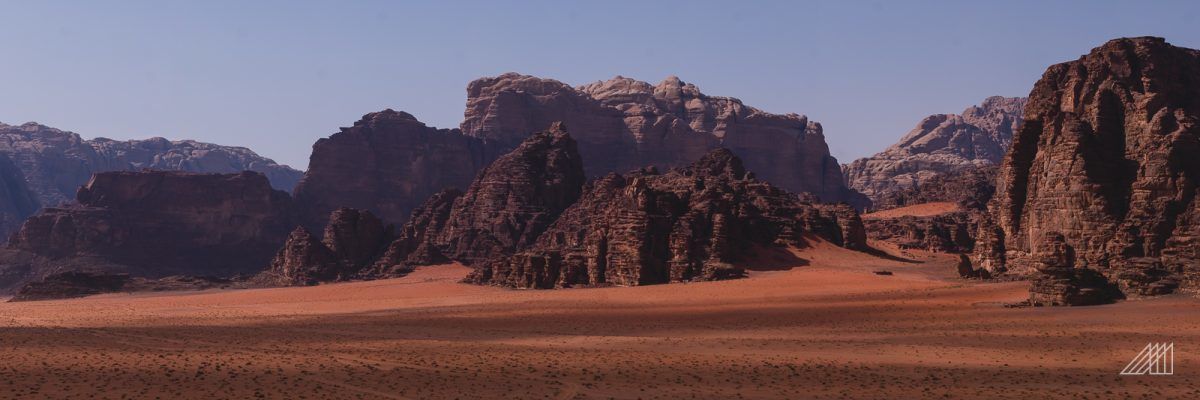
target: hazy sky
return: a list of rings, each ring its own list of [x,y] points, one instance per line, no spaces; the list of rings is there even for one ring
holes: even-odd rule
[[[711,94],[736,97],[753,106],[775,113],[797,112],[822,123],[833,153],[842,163],[885,149],[928,113],[956,113],[990,95],[1024,96],[1049,64],[1074,59],[1113,37],[1159,35],[1176,45],[1200,49],[1200,2],[1001,1],[881,2],[597,1],[485,2],[267,1],[0,1],[0,121],[11,124],[35,121],[91,137],[123,139],[161,136],[246,146],[280,162],[304,169],[313,142],[373,111],[388,108],[408,111],[433,127],[456,127],[463,115],[466,83],[476,78],[512,71],[552,78],[576,85],[621,75],[656,83],[673,74]]]

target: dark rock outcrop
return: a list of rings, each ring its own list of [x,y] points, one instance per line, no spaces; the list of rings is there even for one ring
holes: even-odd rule
[[[805,233],[812,233],[847,247],[865,248],[865,237],[857,213],[848,205],[819,207],[802,202],[795,195],[754,178],[730,150],[719,149],[709,153],[690,166],[661,174],[650,168],[624,175],[611,174],[589,184],[580,200],[573,205],[528,249],[509,257],[498,257],[478,264],[468,282],[526,288],[549,288],[594,285],[640,285],[683,281],[727,279],[743,276],[744,271],[735,264],[753,246],[803,245]]]
[[[31,301],[74,298],[106,293],[127,292],[145,292],[195,290],[232,287],[234,283],[231,279],[212,277],[174,276],[159,278],[134,277],[127,273],[95,271],[67,271],[48,275],[40,280],[28,282],[18,289],[9,302]]]
[[[1200,51],[1172,46],[1160,38],[1120,38],[1100,46],[1078,60],[1051,66],[1032,90],[1025,112],[1025,121],[1001,167],[993,209],[996,226],[982,228],[999,233],[1001,249],[991,246],[976,257],[979,261],[1017,273],[1028,273],[1035,265],[1034,242],[1048,232],[1059,232],[1076,254],[1076,263],[1100,272],[1124,286],[1140,286],[1142,282],[1177,281],[1186,286],[1200,282],[1200,156],[1200,65]]]
[[[91,178],[92,173],[110,171],[135,171],[144,169],[167,170],[207,173],[235,173],[248,170],[263,173],[275,188],[290,192],[301,176],[301,172],[258,155],[252,151],[242,147],[224,146],[187,140],[173,141],[161,138],[121,141],[102,138],[84,140],[77,134],[34,123],[27,123],[19,126],[0,124],[0,153],[8,156],[22,172],[30,188],[35,194],[40,204],[49,207],[61,205],[72,200],[77,189]]]
[[[1063,235],[1056,232],[1048,232],[1039,243],[1036,252],[1036,274],[1030,288],[1029,304],[1035,306],[1075,306],[1107,304],[1123,297],[1119,289],[1098,272],[1094,270],[1075,267],[1076,257],[1074,250],[1066,241]]]
[[[848,186],[870,197],[876,209],[895,208],[894,201],[887,199],[892,193],[914,188],[940,176],[964,170],[998,165],[1012,142],[1013,134],[1022,121],[1022,112],[1027,100],[1023,98],[1007,98],[995,96],[985,99],[981,105],[968,108],[961,115],[939,114],[927,117],[897,143],[882,152],[869,157],[856,160],[844,166],[843,171]]]
[[[463,135],[457,130],[436,129],[419,122],[411,114],[388,110],[365,115],[352,126],[314,143],[308,170],[294,192],[296,201],[304,212],[305,226],[313,230],[322,228],[331,212],[342,207],[369,211],[388,223],[403,223],[418,205],[434,193],[449,187],[466,187],[482,167],[495,158],[487,152],[481,140]]]
[[[273,190],[264,176],[254,172],[231,174],[202,174],[160,171],[98,173],[78,191],[76,203],[46,209],[28,219],[14,235],[0,257],[0,270],[17,271],[6,283],[10,285],[26,280],[35,280],[55,271],[80,270],[127,273],[132,276],[156,278],[173,275],[226,276],[255,273],[267,264],[293,224],[289,195]]]
[[[20,288],[9,301],[13,302],[73,298],[120,291],[130,280],[129,274],[117,273],[101,273],[81,271],[68,271],[50,275],[40,280],[28,283]]]
[[[765,180],[790,191],[812,193],[827,201],[849,201],[864,206],[866,199],[845,188],[840,167],[829,153],[820,125],[796,114],[776,115],[747,106],[738,99],[705,95],[695,86],[671,76],[657,85],[622,77],[573,88],[559,81],[510,73],[477,80],[468,85],[468,100],[462,130],[464,134],[504,148],[511,148],[532,132],[540,131],[559,121],[565,122],[578,142],[588,177],[627,171],[651,165],[661,168],[685,166],[717,147],[728,148],[743,157],[747,166]]]
[[[360,277],[383,252],[393,237],[392,226],[387,225],[368,211],[340,207],[331,214],[321,239],[316,238],[304,227],[295,228],[272,260],[269,267],[251,280],[254,284],[272,286],[311,285],[323,282],[342,281]]]
[[[443,254],[449,258],[468,264],[500,255],[510,255],[518,249],[528,246],[568,207],[578,199],[586,180],[580,155],[576,143],[560,123],[551,125],[549,130],[529,136],[513,151],[501,157],[480,172],[463,196],[456,200],[447,222],[438,235],[437,244]]]

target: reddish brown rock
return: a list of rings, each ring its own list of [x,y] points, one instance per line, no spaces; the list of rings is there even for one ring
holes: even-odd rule
[[[372,274],[380,276],[390,276],[404,273],[415,265],[429,265],[450,262],[449,258],[445,256],[436,243],[436,239],[448,222],[456,200],[464,194],[456,189],[446,189],[434,195],[417,209],[398,234],[398,238],[389,244],[383,255],[375,262]]]
[[[411,114],[389,110],[366,115],[352,126],[314,143],[308,171],[295,190],[296,203],[304,210],[305,226],[314,230],[323,227],[330,213],[337,208],[346,207],[369,211],[388,223],[403,223],[420,203],[440,190],[450,187],[465,187],[475,176],[476,172],[495,157],[487,155],[481,140],[461,135],[458,130],[435,129],[419,122]]]
[[[1123,38],[1108,42],[1078,60],[1051,66],[1032,90],[1025,112],[1025,121],[1000,169],[994,207],[996,227],[1002,232],[1004,259],[997,259],[995,247],[979,257],[983,261],[1005,265],[1011,272],[1028,272],[1034,264],[1036,240],[1050,232],[1059,232],[1076,254],[1076,264],[1099,271],[1127,286],[1134,282],[1157,281],[1160,271],[1175,276],[1185,285],[1194,285],[1200,277],[1200,262],[1195,245],[1200,229],[1198,190],[1200,182],[1200,125],[1200,51],[1172,46],[1160,38]]]
[[[1036,273],[1030,289],[1029,304],[1035,306],[1075,306],[1107,304],[1123,297],[1119,289],[1097,271],[1075,267],[1076,254],[1063,235],[1056,232],[1048,232],[1039,243],[1035,253]]]
[[[527,288],[549,288],[594,285],[638,285],[697,280],[727,279],[743,276],[743,269],[734,265],[752,246],[803,245],[803,234],[811,232],[842,245],[859,248],[865,246],[861,223],[850,206],[818,207],[800,201],[797,196],[754,178],[730,150],[720,149],[709,153],[691,166],[660,175],[652,168],[624,175],[612,174],[589,184],[580,200],[570,207],[530,248],[511,257],[500,257],[479,264],[468,282]],[[853,226],[848,233],[843,226]]]
[[[553,124],[549,130],[529,136],[513,151],[501,157],[480,172],[463,196],[456,200],[447,222],[438,235],[437,243],[443,254],[452,259],[467,264],[501,255],[508,255],[531,244],[568,207],[578,199],[585,181],[582,162],[576,143],[561,124]]]
[[[870,197],[876,210],[896,207],[894,198],[888,199],[893,193],[914,189],[943,175],[971,169],[993,167],[999,164],[1011,143],[1013,134],[1022,121],[1022,112],[1026,102],[1025,98],[1008,98],[995,96],[985,99],[981,105],[968,108],[961,115],[939,114],[927,117],[897,143],[882,152],[869,157],[856,160],[844,166],[843,170],[848,186]]]
[[[392,226],[387,225],[368,211],[340,207],[330,215],[323,237],[319,240],[303,227],[298,227],[292,232],[267,269],[251,280],[255,284],[273,286],[311,285],[323,282],[344,281],[361,277],[383,253],[388,244],[393,238]]]
[[[510,148],[531,133],[543,130],[558,121],[565,122],[580,145],[585,170],[590,177],[612,172],[623,172],[651,165],[663,168],[687,165],[717,147],[728,148],[743,157],[747,166],[765,180],[791,191],[812,193],[827,201],[849,201],[864,206],[866,199],[846,189],[837,160],[830,156],[820,125],[796,114],[770,114],[746,105],[734,98],[704,95],[696,86],[671,77],[656,85],[621,77],[574,88],[557,81],[510,73],[496,77],[479,79],[469,84],[467,108],[461,128],[466,135],[483,139],[496,146]]]
[[[52,272],[66,270],[90,270],[127,273],[136,277],[162,277],[171,275],[224,276],[254,273],[264,267],[294,224],[288,194],[272,189],[264,175],[252,172],[233,174],[202,174],[156,171],[108,172],[96,174],[77,194],[77,203],[45,210],[27,220],[0,255],[0,270],[24,271],[24,279],[38,279]]]
[[[864,223],[869,239],[889,242],[906,249],[919,249],[936,252],[969,253],[974,249],[975,217],[971,212],[954,212],[935,216],[904,216],[895,218],[873,219],[866,220]]]

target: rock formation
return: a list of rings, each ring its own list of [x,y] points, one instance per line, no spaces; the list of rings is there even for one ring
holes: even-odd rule
[[[120,291],[130,280],[129,274],[99,273],[80,271],[68,271],[50,275],[41,280],[29,283],[21,287],[9,301],[14,302],[72,298]]]
[[[305,226],[314,230],[321,228],[332,211],[344,207],[368,211],[389,223],[403,223],[416,207],[434,193],[449,187],[465,187],[482,167],[495,158],[487,153],[481,140],[463,135],[457,130],[436,129],[419,122],[411,114],[389,110],[366,115],[352,126],[316,142],[310,160],[309,169],[295,190],[296,203],[304,210]]]
[[[995,191],[995,183],[998,167],[991,165],[978,167],[971,167],[952,172],[943,173],[921,182],[912,188],[893,190],[878,196],[874,204],[874,208],[882,210],[935,202],[952,202],[958,204],[963,210],[985,210]]]
[[[1074,249],[1076,264],[1100,272],[1124,286],[1167,288],[1171,281],[1194,285],[1200,280],[1200,170],[1200,135],[1200,51],[1172,46],[1159,37],[1114,39],[1075,61],[1052,65],[1033,88],[1025,112],[1025,121],[1001,167],[993,208],[996,227],[983,227],[1001,238],[999,249],[994,246],[976,255],[976,261],[1022,274],[1034,267],[1036,241],[1049,232],[1060,232],[1066,244]]]
[[[298,228],[278,254],[261,281],[267,284],[307,284],[356,278],[377,278],[404,274],[415,265],[425,265],[453,260],[468,264],[500,256],[507,256],[529,245],[568,207],[578,199],[585,181],[581,159],[574,141],[561,124],[554,124],[549,130],[529,136],[515,149],[482,170],[464,193],[451,189],[437,193],[416,210],[395,239],[370,212],[343,208],[333,213],[320,243],[303,228]]]
[[[233,287],[234,282],[228,279],[211,277],[175,276],[154,279],[141,277],[134,277],[127,273],[95,271],[80,271],[73,270],[51,274],[42,279],[29,282],[20,287],[9,301],[14,302],[74,298],[106,293],[196,290]]]
[[[1068,244],[1062,234],[1055,232],[1047,232],[1038,244],[1036,251],[1036,274],[1030,289],[1029,304],[1035,306],[1072,306],[1093,305],[1110,303],[1123,297],[1119,289],[1097,271],[1075,267],[1076,255],[1073,248]]]
[[[1022,121],[1021,115],[1026,102],[1025,98],[1007,98],[995,96],[985,99],[981,105],[968,108],[961,115],[939,114],[927,117],[897,143],[873,156],[856,160],[842,168],[848,186],[883,204],[876,204],[874,208],[883,209],[890,205],[885,200],[890,193],[914,188],[941,175],[964,170],[998,165],[1012,142],[1013,134]]]
[[[548,130],[529,136],[513,151],[498,159],[480,172],[463,196],[456,200],[447,222],[437,238],[437,244],[445,256],[466,264],[500,255],[508,255],[531,244],[563,211],[578,199],[586,180],[580,155],[575,142],[561,123],[555,123]]]
[[[938,175],[912,188],[892,191],[879,197],[875,204],[879,209],[890,209],[936,202],[949,202],[958,205],[958,211],[932,216],[903,216],[891,218],[865,218],[864,222],[870,239],[890,242],[907,249],[919,249],[937,252],[969,253],[974,250],[980,221],[987,220],[986,205],[994,194],[996,169],[993,165],[965,169]]]
[[[258,272],[267,264],[294,222],[288,194],[272,189],[264,176],[254,172],[231,174],[202,174],[161,171],[121,172],[99,172],[78,191],[77,203],[48,208],[29,218],[11,238],[7,247],[0,255],[0,275],[5,277],[0,287],[38,279],[56,271],[85,270],[128,273],[136,277],[160,277],[172,275],[228,276]]]
[[[743,276],[743,270],[735,264],[754,246],[803,245],[805,233],[812,233],[847,247],[865,248],[865,237],[857,213],[847,205],[818,207],[800,201],[795,195],[754,178],[729,150],[719,149],[711,152],[690,166],[661,174],[650,168],[624,175],[612,174],[589,184],[580,200],[573,205],[528,249],[510,257],[498,257],[477,265],[468,282],[526,288],[549,288],[594,285],[639,285],[696,280],[728,279]]]
[[[820,125],[796,114],[776,115],[747,106],[738,99],[705,95],[695,86],[671,76],[657,86],[623,77],[573,88],[558,81],[509,73],[500,76],[476,80],[468,86],[467,110],[461,128],[465,135],[480,138],[495,146],[510,148],[532,132],[544,130],[556,121],[564,121],[578,142],[588,176],[596,177],[611,172],[623,172],[651,165],[661,168],[687,165],[717,147],[728,148],[743,157],[747,166],[765,180],[790,191],[812,193],[829,202],[850,201],[865,205],[865,199],[846,189],[836,160],[830,156]]]
[[[78,134],[31,123],[17,126],[0,124],[0,153],[8,156],[22,172],[29,186],[43,206],[55,206],[71,201],[77,189],[96,172],[115,171],[134,171],[143,169],[170,170],[209,173],[234,173],[247,170],[263,173],[275,188],[289,192],[303,173],[258,155],[246,148],[216,145],[188,140],[175,141],[159,138],[140,140],[118,141],[102,138],[84,140]]]
[[[904,249],[919,249],[937,252],[970,253],[974,248],[975,243],[974,234],[975,226],[972,214],[965,212],[954,212],[935,216],[904,216],[895,218],[877,219],[868,218],[863,220],[869,239],[893,243]]]
[[[325,282],[341,281],[359,277],[383,252],[393,238],[392,227],[384,223],[368,211],[340,207],[331,214],[321,239],[316,238],[304,227],[295,228],[272,260],[268,269],[251,280],[258,284],[276,286],[309,285]]]

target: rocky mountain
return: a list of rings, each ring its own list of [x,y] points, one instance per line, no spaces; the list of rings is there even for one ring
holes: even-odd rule
[[[50,207],[29,218],[11,238],[7,246],[0,254],[0,288],[8,288],[29,280],[36,280],[56,272],[75,270],[128,273],[132,276],[153,278],[175,275],[210,276],[229,276],[259,272],[267,263],[294,224],[289,195],[271,188],[264,175],[248,171],[235,174],[201,174],[169,171],[99,172],[79,190],[75,202],[59,207]]]
[[[19,126],[0,124],[0,153],[12,159],[25,175],[29,185],[43,206],[55,206],[72,200],[77,189],[96,172],[150,169],[210,173],[234,173],[248,170],[263,173],[275,188],[289,192],[302,176],[301,172],[258,155],[247,148],[218,145],[187,140],[173,141],[158,137],[144,140],[119,141],[103,138],[85,140],[77,134],[34,123],[27,123]]]
[[[428,127],[409,114],[390,110],[367,114],[353,125],[315,143],[307,172],[295,189],[295,200],[304,212],[305,226],[311,230],[317,230],[324,226],[330,212],[342,207],[366,210],[391,224],[405,221],[416,207],[432,195],[445,188],[462,188],[469,184],[480,169],[496,158],[486,149],[482,140],[462,135],[459,131]]]
[[[946,174],[971,169],[992,167],[1000,163],[1011,143],[1014,132],[1022,122],[1022,111],[1028,101],[1024,98],[1009,98],[994,96],[986,99],[978,106],[969,107],[959,115],[939,114],[926,117],[897,143],[873,156],[856,160],[844,166],[843,171],[848,186],[868,196],[883,205],[875,205],[876,210],[886,208],[888,196],[894,192],[915,188],[922,183]]]
[[[755,249],[787,245],[804,245],[804,233],[812,233],[846,247],[865,248],[865,235],[857,213],[851,206],[817,206],[801,202],[797,196],[755,178],[728,149],[718,149],[707,154],[690,166],[660,174],[652,167],[624,175],[610,174],[588,185],[581,199],[565,211],[530,248],[509,257],[497,257],[477,265],[468,282],[525,288],[551,288],[597,285],[640,285],[687,281],[727,279],[742,277],[745,271],[737,263]]]
[[[481,139],[505,149],[511,148],[530,133],[544,130],[556,121],[565,122],[578,142],[587,175],[593,177],[651,166],[662,168],[686,166],[714,148],[727,148],[742,156],[749,168],[763,179],[790,191],[812,193],[829,202],[849,201],[865,205],[865,199],[846,189],[837,161],[830,156],[820,124],[798,114],[773,114],[745,105],[739,99],[705,95],[695,86],[672,76],[657,85],[621,77],[574,88],[559,81],[510,73],[495,77],[479,79],[468,85],[467,109],[461,127],[463,134]]]
[[[1051,66],[1033,88],[1025,112],[1025,120],[1001,166],[993,204],[994,225],[981,228],[980,235],[990,243],[978,250],[974,261],[978,266],[1015,273],[1032,273],[1036,268],[1036,243],[1050,232],[1061,234],[1064,245],[1074,249],[1074,267],[1099,271],[1128,294],[1154,294],[1169,291],[1179,284],[1194,287],[1200,277],[1200,157],[1200,125],[1200,51],[1172,46],[1159,37],[1113,39],[1077,60]]]

